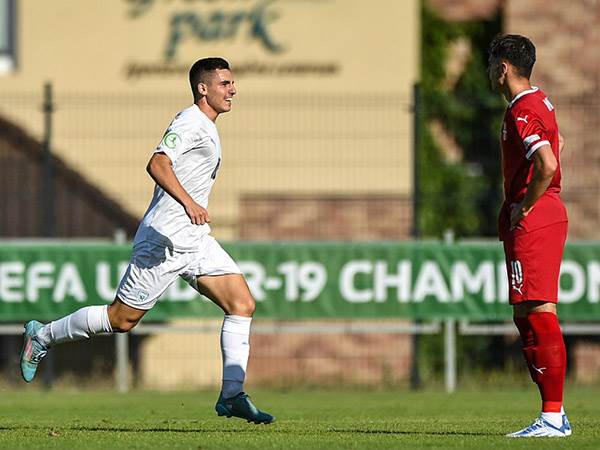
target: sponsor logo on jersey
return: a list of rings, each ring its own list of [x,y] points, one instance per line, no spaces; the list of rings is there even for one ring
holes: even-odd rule
[[[522,121],[526,123],[527,124],[528,122],[527,117],[528,119],[528,115],[523,116],[525,117],[517,117],[516,121],[519,122],[517,121]]]

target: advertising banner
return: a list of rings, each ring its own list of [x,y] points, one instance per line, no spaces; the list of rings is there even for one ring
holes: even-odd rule
[[[265,242],[261,243],[231,243],[223,245],[239,264],[257,301],[256,317],[288,320],[322,318],[408,318],[429,320],[451,318],[481,321],[511,319],[511,309],[507,301],[509,288],[502,249],[498,242],[443,244],[436,242],[375,242],[367,243]],[[106,244],[62,244],[3,244],[0,248],[0,316],[2,321],[49,320],[65,315],[83,306],[111,302],[130,255],[131,247]],[[567,245],[561,271],[559,311],[562,320],[600,321],[600,244],[575,242]],[[177,317],[219,317],[222,313],[216,306],[199,295],[181,279],[168,289],[148,316],[148,320],[165,320]]]

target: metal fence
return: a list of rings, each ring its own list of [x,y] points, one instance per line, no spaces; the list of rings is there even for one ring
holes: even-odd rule
[[[219,120],[226,160],[210,206],[217,237],[225,239],[395,239],[407,237],[412,232],[412,135],[414,103],[410,95],[347,95],[309,96],[302,94],[273,97],[241,95],[235,111]],[[38,142],[43,156],[52,152],[138,218],[151,198],[152,183],[144,172],[146,161],[174,113],[190,102],[186,95],[97,95],[42,91],[0,94],[0,116],[21,127]],[[502,336],[515,334],[512,325],[474,325],[447,323],[413,324],[394,320],[386,329],[380,322],[327,324],[262,322],[256,321],[249,381],[271,385],[278,382],[392,384],[419,384],[424,335],[444,343],[444,352],[437,352],[449,391],[455,388],[459,366],[456,336],[496,334]],[[219,360],[215,338],[219,323],[175,323],[164,329],[142,324],[130,337],[120,335],[57,348],[44,367],[46,384],[113,386],[115,382],[121,391],[129,387],[172,388],[212,386],[218,380]],[[599,238],[600,186],[594,169],[600,162],[596,153],[600,104],[592,95],[582,98],[556,96],[555,102],[567,144],[563,157],[564,193],[572,220],[572,237]],[[5,325],[0,355],[4,383],[15,384],[20,326]],[[53,184],[45,180],[40,191],[28,194],[29,207],[51,211]],[[195,353],[191,367],[174,371],[190,353],[180,348],[190,342]],[[24,205],[16,205],[0,216],[0,221],[22,221],[17,213]],[[598,329],[568,326],[566,331],[594,336]],[[53,235],[50,214],[37,235]],[[46,166],[44,177],[53,178],[51,167]]]
[[[235,100],[234,110],[218,119],[223,149],[223,164],[211,196],[210,210],[215,237],[225,239],[374,239],[407,237],[412,225],[411,202],[412,178],[411,95],[385,94],[363,95],[330,94],[324,95],[299,93],[261,95],[240,93]],[[39,143],[39,151],[56,156],[85,180],[134,216],[141,217],[151,198],[153,183],[145,171],[147,161],[176,112],[192,103],[187,94],[80,94],[53,89],[48,85],[38,93],[0,93],[0,117],[23,129]],[[53,205],[52,166],[44,163],[39,194],[28,197],[32,207],[42,207],[47,213],[45,235],[54,228],[51,210]],[[0,221],[17,221],[9,209]],[[64,233],[51,235],[68,238]]]

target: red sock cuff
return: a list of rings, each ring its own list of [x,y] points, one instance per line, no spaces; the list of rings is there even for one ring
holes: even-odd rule
[[[542,412],[559,413],[560,413],[563,405],[562,406],[562,401],[543,401],[542,404]]]

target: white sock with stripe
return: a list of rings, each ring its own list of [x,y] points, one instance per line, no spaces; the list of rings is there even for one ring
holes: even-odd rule
[[[37,336],[40,342],[48,347],[57,344],[65,342],[70,342],[89,338],[94,335],[101,333],[110,333],[113,331],[108,317],[108,305],[90,306],[82,308],[69,315],[45,325],[38,333]]]
[[[225,398],[230,398],[238,394],[243,391],[243,387],[249,355],[249,337],[252,318],[234,315],[225,315],[221,331],[221,346],[223,365],[222,393]]]

